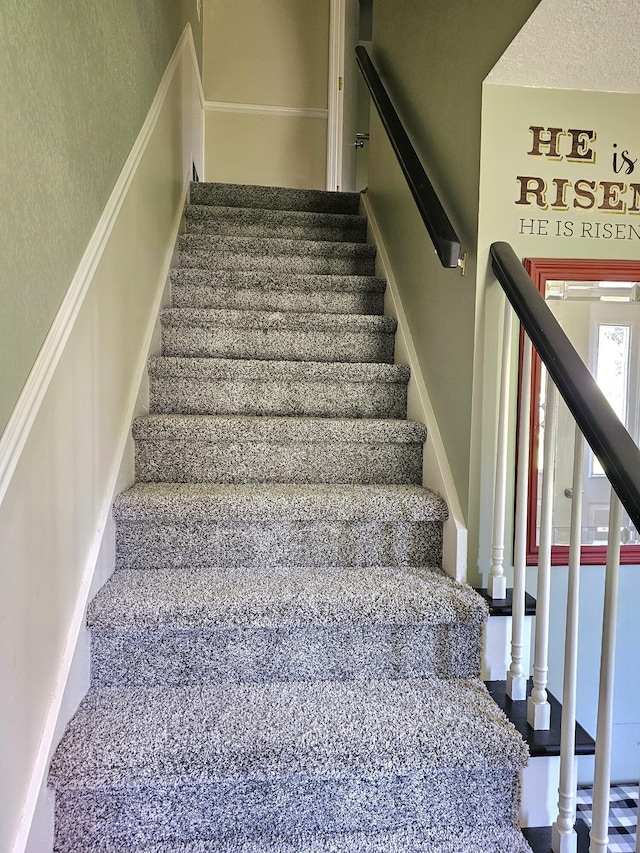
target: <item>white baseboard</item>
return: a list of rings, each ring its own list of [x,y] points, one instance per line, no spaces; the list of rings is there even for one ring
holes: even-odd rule
[[[382,277],[386,278],[385,313],[396,318],[398,325],[396,340],[395,358],[397,363],[408,364],[412,370],[408,391],[408,417],[426,424],[428,435],[424,450],[423,481],[426,486],[443,497],[447,504],[449,515],[444,527],[443,567],[449,575],[460,581],[467,581],[467,530],[462,509],[444,447],[441,435],[418,359],[416,350],[400,297],[399,289],[374,211],[365,192],[362,197],[363,206],[372,238],[377,247],[377,263]]]

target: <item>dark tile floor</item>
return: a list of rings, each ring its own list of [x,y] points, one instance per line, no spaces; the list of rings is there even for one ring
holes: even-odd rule
[[[636,853],[636,830],[638,806],[638,784],[613,786],[610,793],[609,830],[609,838],[608,849],[609,853]],[[578,787],[576,805],[577,814],[578,853],[588,853],[589,845],[589,829],[591,824],[593,788],[589,787]],[[522,830],[534,853],[549,853],[551,849],[551,829],[547,827]]]

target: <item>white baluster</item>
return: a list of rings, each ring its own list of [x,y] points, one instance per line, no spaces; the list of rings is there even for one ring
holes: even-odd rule
[[[583,478],[584,454],[584,437],[576,425],[574,452],[569,560],[565,644],[565,649],[561,731],[561,754],[558,809],[558,816],[552,828],[552,853],[574,853],[577,849],[577,835],[574,828],[576,813],[576,777],[575,744],[578,642],[578,620]]]
[[[512,607],[511,663],[507,676],[506,693],[513,701],[526,699],[526,690],[528,675],[524,670],[524,653],[525,590],[526,556],[526,539],[528,500],[528,474],[530,431],[531,378],[532,346],[530,339],[525,334],[524,341],[519,408],[520,416],[519,422],[517,478],[515,521],[514,572]]]
[[[499,409],[493,527],[493,536],[491,557],[492,561],[488,583],[488,595],[496,599],[506,599],[506,579],[503,568],[506,494],[507,459],[507,439],[509,423],[509,394],[511,359],[512,318],[513,313],[510,305],[505,298]]]
[[[603,626],[598,705],[593,802],[593,814],[589,853],[607,853],[608,839],[608,822],[610,791],[610,775],[613,705],[613,697],[619,573],[621,513],[621,505],[612,488],[610,502],[609,523],[603,616]]]
[[[533,677],[533,688],[527,704],[527,720],[530,726],[537,730],[547,730],[550,726],[550,706],[547,695],[550,594],[554,467],[557,429],[558,392],[551,378],[547,375],[547,387],[545,405],[545,416],[542,491],[537,589],[535,643]]]

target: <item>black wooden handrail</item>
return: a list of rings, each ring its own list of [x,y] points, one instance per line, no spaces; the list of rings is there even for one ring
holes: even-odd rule
[[[600,462],[607,477],[634,525],[640,531],[640,451],[603,394],[592,375],[562,329],[509,243],[496,241],[490,248],[493,270],[522,325],[588,443]]]
[[[461,265],[461,246],[460,241],[436,193],[368,54],[364,46],[357,46],[356,51],[357,61],[395,153],[442,265],[447,268],[456,268]]]

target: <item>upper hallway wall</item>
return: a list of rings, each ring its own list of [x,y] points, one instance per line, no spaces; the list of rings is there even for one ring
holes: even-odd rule
[[[329,0],[208,0],[205,6],[203,80],[207,108],[205,134],[205,179],[217,181],[324,188],[326,179],[329,33]]]
[[[379,122],[372,117],[370,152],[369,193],[401,291],[404,305],[463,508],[467,512],[471,430],[471,399],[475,306],[475,252],[477,228],[482,82],[536,5],[538,0],[495,0],[490,4],[467,0],[373,0],[373,58],[413,142],[470,256],[466,278],[440,267],[414,203]]]
[[[5,0],[0,6],[0,167],[1,173],[0,230],[4,236],[0,260],[0,434],[3,431],[105,205],[149,109],[163,73],[187,21],[191,21],[196,45],[201,45],[202,35],[195,0],[144,0],[134,3],[118,0],[102,3]]]

